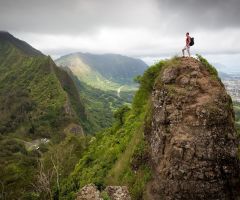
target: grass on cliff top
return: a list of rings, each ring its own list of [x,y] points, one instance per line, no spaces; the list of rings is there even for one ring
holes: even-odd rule
[[[206,67],[209,72],[213,77],[218,78],[218,73],[215,67],[208,62],[207,59],[206,59],[200,55],[198,54],[196,54],[197,57],[200,62]]]
[[[156,82],[160,82],[158,81],[156,81],[161,75],[165,68],[171,67],[175,67],[179,63],[179,59],[178,57],[174,57],[171,59],[163,60],[155,64],[147,69],[142,76],[138,76],[136,81],[140,84],[140,87],[138,91],[135,95],[133,101],[132,105],[134,113],[139,113],[145,109],[146,104],[148,100],[149,99],[145,97],[148,97],[150,95]]]

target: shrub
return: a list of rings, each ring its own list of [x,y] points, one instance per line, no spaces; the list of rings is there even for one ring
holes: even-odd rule
[[[127,105],[125,105],[121,107],[116,111],[115,110],[114,117],[120,124],[121,126],[124,122],[124,118],[126,114],[130,109]]]
[[[202,55],[197,54],[198,60],[206,67],[210,74],[214,76],[216,79],[218,77],[218,73],[214,66],[211,65],[206,59],[201,56]]]
[[[141,112],[143,107],[145,106],[149,96],[152,90],[156,79],[165,63],[165,61],[162,61],[150,67],[144,72],[143,76],[139,77],[138,76],[138,81],[140,84],[139,90],[137,92],[134,97],[132,105],[134,112],[138,113]]]

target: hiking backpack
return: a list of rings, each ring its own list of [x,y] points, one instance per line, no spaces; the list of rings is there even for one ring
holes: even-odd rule
[[[194,37],[192,37],[189,45],[192,46],[194,45]]]

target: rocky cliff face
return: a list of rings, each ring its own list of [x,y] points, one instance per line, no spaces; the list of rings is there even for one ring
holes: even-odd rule
[[[239,192],[239,166],[237,156],[237,147],[238,143],[234,126],[234,116],[231,99],[225,90],[223,85],[216,75],[210,73],[211,70],[205,66],[199,61],[193,58],[180,58],[175,62],[164,68],[159,76],[152,93],[152,107],[153,111],[151,127],[145,129],[145,136],[149,143],[151,151],[150,155],[152,164],[154,168],[153,180],[148,184],[148,198],[153,200],[156,199],[189,199],[237,199]]]
[[[104,191],[107,196],[103,197],[100,197],[104,195],[101,195],[100,192],[94,184],[90,184],[85,186],[78,192],[76,200],[102,200],[106,199],[113,200],[131,200],[131,198],[127,187],[125,186],[108,186]]]

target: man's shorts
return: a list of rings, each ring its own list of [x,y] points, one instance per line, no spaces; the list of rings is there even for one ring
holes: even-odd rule
[[[189,51],[190,50],[190,46],[186,46],[182,49],[185,50]]]

